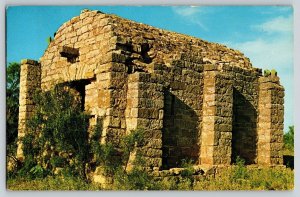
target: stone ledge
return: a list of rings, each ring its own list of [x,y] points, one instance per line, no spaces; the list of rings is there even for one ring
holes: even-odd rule
[[[279,84],[279,77],[275,76],[271,76],[265,77],[263,76],[259,78],[259,83],[266,83],[270,82],[274,83]]]
[[[22,59],[21,61],[21,65],[26,64],[35,65],[39,65],[39,62],[34,60],[28,59]]]

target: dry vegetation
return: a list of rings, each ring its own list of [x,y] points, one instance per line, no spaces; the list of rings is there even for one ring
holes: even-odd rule
[[[151,180],[147,183],[143,183],[141,179],[141,184],[147,185],[143,190],[293,190],[294,186],[294,171],[288,168],[281,169],[277,168],[249,169],[243,166],[236,166],[231,169],[222,171],[219,175],[215,176],[205,177],[201,180],[193,181],[192,177],[184,177],[180,178],[178,183],[174,180],[166,180],[158,182]],[[101,190],[101,187],[91,183],[87,183],[80,178],[72,177],[56,177],[50,176],[43,179],[35,179],[33,180],[21,178],[16,178],[8,179],[7,184],[7,188],[10,190]],[[125,189],[135,189],[133,185],[128,184],[121,187],[113,186],[112,190]]]

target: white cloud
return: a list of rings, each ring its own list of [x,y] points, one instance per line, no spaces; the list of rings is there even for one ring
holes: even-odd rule
[[[229,46],[238,49],[244,53],[251,61],[255,67],[261,67],[267,69],[274,68],[279,71],[287,68],[292,69],[293,61],[293,16],[292,15],[285,17],[277,17],[263,23],[255,26],[254,30],[256,30],[260,33],[258,38],[256,39],[238,43],[229,43]]]
[[[267,33],[287,33],[292,32],[293,28],[293,18],[291,14],[289,17],[278,17],[264,23],[253,27],[256,29]]]
[[[259,38],[255,40],[239,43],[234,43],[228,44],[233,48],[235,48],[241,51],[248,57],[249,57],[254,66],[256,67],[269,68],[267,69],[274,68],[280,71],[284,67],[293,64],[293,41],[291,37],[285,36],[277,36],[272,39],[267,39]]]
[[[259,38],[258,39],[241,43],[226,43],[231,47],[239,50],[245,54],[245,56],[249,57],[254,67],[266,69],[275,69],[278,73],[281,83],[285,89],[285,111],[284,115],[285,125],[285,131],[287,131],[288,127],[294,124],[293,120],[294,104],[294,88],[293,84],[294,82],[294,78],[293,71],[294,73],[293,64],[293,41],[292,37],[282,35],[280,36],[276,36],[271,39],[267,39]]]
[[[200,13],[200,11],[199,7],[195,6],[190,6],[188,7],[173,7],[174,12],[184,17],[187,17],[197,15],[195,14]]]
[[[281,84],[285,87],[285,131],[287,127],[293,124],[293,108],[294,110],[293,102],[294,102],[293,69],[293,19],[292,15],[288,17],[280,17],[274,18],[259,25],[255,26],[254,30],[256,30],[260,33],[258,38],[244,42],[235,43],[233,42],[227,42],[226,44],[231,47],[239,50],[245,54],[245,56],[249,57],[254,67],[266,69],[274,69],[278,71],[279,76],[281,80]]]
[[[175,13],[182,17],[186,20],[197,25],[202,29],[206,31],[208,31],[208,28],[204,25],[202,21],[201,21],[199,16],[200,16],[206,13],[205,12],[200,6],[177,6],[172,8]]]

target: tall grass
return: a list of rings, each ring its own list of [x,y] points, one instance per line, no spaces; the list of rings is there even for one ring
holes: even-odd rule
[[[85,181],[78,177],[58,177],[48,176],[48,177],[41,179],[30,179],[22,178],[18,177],[9,179],[7,181],[7,189],[10,190],[69,190],[67,191],[74,190],[92,190],[94,191],[103,189],[98,185],[97,185],[90,183],[85,182]]]
[[[245,167],[238,166],[234,166],[228,170],[224,170],[219,174],[214,177],[208,177],[196,182],[194,186],[194,190],[294,190],[294,173],[290,168],[282,169],[276,168],[248,169]]]
[[[219,174],[212,176],[203,177],[199,180],[193,182],[189,177],[177,177],[177,180],[173,177],[167,179],[159,180],[150,179],[146,182],[147,186],[144,190],[293,190],[294,186],[294,171],[288,168],[264,168],[260,169],[254,168],[247,168],[241,165],[237,165],[225,170],[221,170]],[[92,183],[88,183],[77,177],[47,177],[43,179],[39,179],[31,180],[22,178],[18,178],[9,178],[7,182],[7,188],[11,190],[101,190],[101,187]],[[106,189],[119,190],[123,190],[138,189],[131,187],[132,183],[124,182],[120,185],[119,181],[118,184]]]

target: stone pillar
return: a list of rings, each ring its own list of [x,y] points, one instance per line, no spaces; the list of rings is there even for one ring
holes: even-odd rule
[[[163,116],[164,98],[162,85],[151,81],[151,74],[147,73],[143,73],[135,72],[137,73],[130,74],[128,78],[127,105],[125,112],[126,120],[126,130],[128,135],[132,130],[139,128],[144,129],[145,133],[144,132],[145,143],[142,147],[138,147],[137,150],[143,157],[145,161],[146,165],[145,167],[151,170],[158,170],[162,165],[162,138]],[[134,157],[134,153],[132,156]]]
[[[40,64],[36,61],[27,59],[21,60],[20,82],[19,108],[19,112],[18,135],[18,139],[17,158],[22,161],[24,158],[21,139],[25,136],[26,132],[26,121],[32,116],[34,108],[33,97],[34,94],[36,90],[40,88],[41,80],[41,68]]]
[[[283,163],[282,151],[283,145],[283,132],[284,124],[283,126],[284,114],[284,88],[279,84],[279,79],[273,72],[272,75],[267,77],[259,77],[259,88],[258,117],[258,141],[257,148],[258,146],[257,155],[257,161],[259,165],[282,165]]]
[[[230,75],[220,72],[215,65],[205,65],[204,68],[203,106],[203,116],[201,138],[201,142],[200,165],[229,165],[231,162],[231,150],[232,128],[232,118],[233,96],[233,87],[232,78]]]

